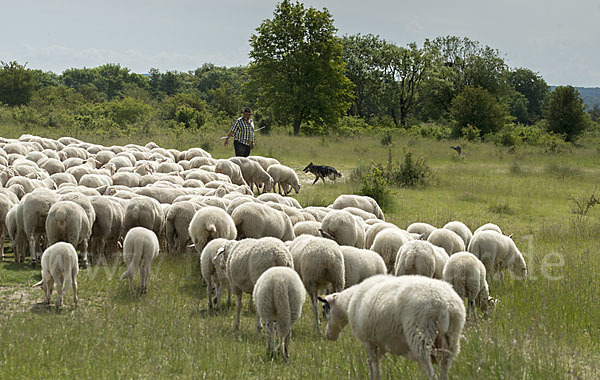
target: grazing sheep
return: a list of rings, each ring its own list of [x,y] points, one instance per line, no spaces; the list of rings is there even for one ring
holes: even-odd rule
[[[344,258],[345,276],[345,287],[347,288],[361,282],[367,278],[379,274],[387,274],[387,269],[385,263],[379,254],[373,251],[366,249],[361,249],[350,246],[339,246]]]
[[[276,190],[275,186],[279,186],[278,194],[287,195],[293,188],[295,191],[297,195],[300,190],[300,185],[299,180],[294,170],[284,165],[278,164],[273,164],[268,167],[266,171],[273,178],[274,184],[274,190]]]
[[[34,287],[40,286],[46,295],[46,301],[49,305],[54,286],[56,286],[57,292],[57,298],[56,305],[57,311],[63,302],[63,292],[68,290],[69,286],[73,286],[73,299],[75,307],[78,303],[77,288],[78,260],[76,250],[71,244],[63,242],[59,242],[47,248],[43,253],[41,259],[41,266],[42,280],[35,284]]]
[[[443,274],[443,280],[451,284],[458,295],[462,298],[467,298],[467,318],[470,311],[476,320],[477,316],[475,306],[477,305],[485,315],[492,303],[489,294],[489,288],[486,279],[486,270],[484,264],[474,255],[468,252],[459,252],[451,256],[444,267]]]
[[[486,269],[488,277],[488,281],[493,273],[500,273],[503,269],[508,268],[515,275],[522,278],[527,277],[527,269],[526,264],[522,255],[511,237],[503,235],[493,230],[485,230],[474,234],[469,246],[468,251],[474,254],[478,259],[482,261]]]
[[[385,220],[385,217],[380,207],[376,201],[372,198],[367,196],[354,195],[348,194],[343,194],[337,197],[331,207],[339,210],[349,207],[355,207],[361,209],[370,213],[374,214],[378,219]]]
[[[254,185],[255,185],[259,194],[261,192],[260,187],[263,186],[263,192],[270,192],[273,188],[273,179],[257,162],[244,157],[233,157],[229,159],[240,167],[243,177],[245,181],[252,190]]]
[[[31,256],[30,263],[35,264],[39,256],[41,256],[41,249],[42,235],[46,233],[45,225],[49,210],[53,204],[57,202],[57,197],[55,193],[47,189],[40,188],[26,195],[22,200],[17,211],[17,220],[20,225],[22,220],[23,231],[28,238]]]
[[[280,164],[280,163],[277,159],[268,157],[258,156],[248,156],[247,158],[251,160],[255,161],[266,171],[270,165],[276,164]]]
[[[142,294],[147,292],[148,280],[152,262],[159,253],[159,243],[156,234],[151,230],[141,227],[134,227],[128,231],[123,244],[123,258],[128,269],[121,275],[121,280],[128,279],[129,285],[130,293],[134,294],[133,279],[135,273],[139,270],[141,278],[141,286],[140,290]]]
[[[223,159],[219,159],[216,163],[215,168],[215,172],[225,174],[231,178],[231,182],[238,185],[247,185],[247,184],[242,175],[241,169],[238,165],[234,163],[229,160]]]
[[[240,240],[246,238],[259,238],[269,236],[275,237],[284,241],[293,240],[294,236],[293,227],[289,217],[283,212],[262,204],[253,202],[243,203],[235,208],[231,215],[237,230],[237,239]]]
[[[367,220],[377,220],[381,221],[380,219],[376,218],[376,216],[375,215],[371,213],[355,207],[347,207],[343,209],[343,210],[348,212],[363,219],[366,223]]]
[[[400,229],[395,225],[388,222],[380,222],[372,224],[366,229],[365,234],[365,247],[371,248],[377,234],[378,234],[385,229],[389,228],[393,228]]]
[[[191,238],[188,231],[191,222],[196,212],[201,207],[197,202],[183,201],[173,204],[166,213],[165,220],[165,231],[167,243],[167,246],[170,252],[179,254],[184,252],[184,251],[192,242]]]
[[[80,249],[82,253],[82,267],[87,266],[88,258],[88,243],[91,233],[91,226],[88,218],[83,208],[73,201],[63,201],[61,200],[53,204],[48,213],[45,223],[45,229],[48,242],[51,245],[61,241],[69,243],[75,247]]]
[[[406,231],[396,228],[386,228],[377,234],[370,249],[378,253],[384,261],[387,269],[387,273],[394,273],[394,267],[396,260],[396,256],[400,248],[405,244],[413,239],[411,235]]]
[[[482,231],[490,230],[500,233],[498,234],[502,234],[502,231],[500,227],[495,224],[491,223],[487,223],[477,228],[473,234],[475,234]]]
[[[22,226],[22,212],[21,215],[21,223],[19,224],[17,220],[19,205],[17,205],[9,210],[6,216],[6,225],[7,231],[12,243],[11,246],[14,252],[14,262],[24,262],[28,244],[28,241]]]
[[[437,230],[437,228],[427,223],[419,222],[415,222],[408,226],[406,230],[410,233],[414,233],[419,234],[421,239],[423,240],[427,240],[429,236],[433,231]]]
[[[219,309],[220,305],[220,298],[225,287],[228,292],[228,307],[231,303],[231,289],[225,272],[225,265],[228,255],[225,251],[225,246],[229,244],[235,244],[237,241],[218,238],[210,241],[205,247],[200,255],[200,263],[202,276],[207,285],[206,292],[209,310],[213,309],[213,304],[215,309]],[[215,297],[211,299],[211,292],[215,290]],[[219,269],[223,263],[222,271]],[[220,248],[223,251],[219,252]]]
[[[386,352],[404,356],[419,363],[422,370],[429,379],[437,379],[433,363],[440,363],[442,380],[448,380],[448,372],[452,362],[460,350],[460,339],[465,320],[465,308],[462,300],[447,282],[420,276],[401,276],[380,275],[371,277],[359,284],[349,288],[340,293],[335,293],[319,299],[324,305],[328,322],[326,335],[329,340],[337,340],[341,330],[349,323],[353,333],[366,347],[369,358],[369,379],[380,380],[379,360]]]
[[[364,248],[364,230],[363,228],[351,213],[341,210],[331,210],[325,217],[322,222],[321,232],[323,236],[336,241],[340,245],[345,245],[354,246],[358,248]]]
[[[465,247],[464,240],[460,236],[450,229],[446,229],[442,228],[434,231],[430,234],[427,240],[428,241],[436,246],[444,248],[449,256],[457,252],[465,251]]]
[[[459,221],[452,221],[443,226],[443,228],[451,230],[461,237],[463,239],[465,247],[468,247],[470,241],[473,235],[470,229],[463,223]]]
[[[159,202],[152,198],[140,196],[131,199],[125,209],[122,234],[125,235],[129,229],[140,226],[152,230],[156,235],[160,235],[163,224],[163,212]]]
[[[116,198],[103,196],[99,196],[90,198],[91,203],[96,215],[95,221],[92,226],[92,233],[89,244],[90,250],[99,261],[101,257],[110,258],[116,257],[115,253],[118,252],[118,244],[121,234],[124,216],[124,207]]]
[[[335,291],[342,291],[345,286],[345,271],[344,256],[339,246],[333,240],[304,235],[292,243],[290,250],[294,259],[294,269],[298,272],[307,291],[311,299],[316,330],[321,335],[318,308],[317,294],[319,289],[323,289],[329,286]]]
[[[297,237],[304,234],[319,237],[321,236],[320,231],[321,227],[321,223],[316,221],[303,221],[296,223],[293,227],[294,231],[294,235]]]
[[[394,274],[397,276],[404,275],[420,275],[431,278],[442,279],[444,266],[448,259],[448,255],[444,249],[436,246],[426,241],[418,240],[414,240],[408,242],[400,247],[397,254],[395,264],[395,270]]]
[[[275,343],[276,339],[275,332],[276,328],[279,338],[279,346],[284,360],[289,359],[289,350],[292,328],[296,321],[300,318],[306,295],[303,283],[299,276],[293,269],[286,267],[272,267],[263,272],[256,282],[252,295],[255,305],[257,314],[265,326],[265,330],[267,349],[267,354],[274,358],[277,354],[278,348]]]
[[[291,253],[279,239],[269,237],[258,239],[246,239],[230,246],[231,250],[229,253],[226,264],[226,269],[232,292],[236,297],[237,302],[236,309],[236,318],[233,327],[235,331],[239,328],[240,316],[242,305],[242,296],[243,292],[252,294],[256,283],[261,274],[269,268],[276,266],[284,266],[293,268],[293,261]],[[258,314],[257,317],[257,330],[260,330],[260,322]]]
[[[236,224],[230,215],[221,208],[213,206],[207,206],[198,209],[195,213],[189,224],[188,233],[198,253],[201,253],[207,243],[213,239],[220,238],[231,240],[235,239],[237,234]]]

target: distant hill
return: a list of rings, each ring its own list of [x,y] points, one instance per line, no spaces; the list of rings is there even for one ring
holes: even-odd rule
[[[595,104],[600,104],[600,87],[575,87],[579,92],[584,102],[588,107],[588,111]],[[558,86],[550,86],[552,91]]]

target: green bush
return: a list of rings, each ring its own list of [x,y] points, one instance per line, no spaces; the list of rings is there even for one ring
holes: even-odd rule
[[[401,187],[409,187],[424,186],[430,183],[433,176],[433,173],[423,157],[414,157],[413,153],[409,151],[405,154],[404,161],[396,168],[392,163],[388,162],[388,169],[386,175],[391,184]]]
[[[450,127],[442,125],[426,124],[419,124],[421,125],[416,125],[409,128],[408,134],[412,136],[417,136],[429,138],[434,138],[437,140],[447,139],[451,137],[452,131]]]
[[[387,186],[389,183],[387,179],[383,168],[379,165],[372,165],[366,174],[361,177],[362,184],[358,194],[365,196],[369,196],[375,200],[382,207],[388,203],[390,192]]]

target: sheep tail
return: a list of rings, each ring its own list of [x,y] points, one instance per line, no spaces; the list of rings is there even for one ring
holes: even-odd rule
[[[287,285],[285,281],[281,281],[276,283],[274,287],[274,301],[277,317],[277,321],[278,329],[282,338],[285,334],[282,332],[287,332],[291,323],[291,314],[290,303]]]

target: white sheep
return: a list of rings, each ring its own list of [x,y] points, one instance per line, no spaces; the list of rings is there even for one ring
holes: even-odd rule
[[[283,195],[287,195],[293,188],[295,191],[298,195],[301,186],[298,178],[294,170],[284,165],[278,164],[274,164],[267,167],[267,172],[272,178],[275,186],[279,186],[279,193]],[[274,186],[273,190],[277,190]]]
[[[235,224],[237,231],[237,239],[250,238],[258,238],[268,236],[275,237],[284,241],[293,240],[295,236],[290,218],[283,212],[275,209],[263,204],[252,202],[246,202],[236,207],[231,215]]]
[[[240,166],[244,180],[252,189],[255,184],[258,192],[261,193],[260,186],[263,186],[263,192],[268,192],[272,190],[273,186],[273,180],[269,174],[261,167],[259,163],[244,157],[233,157],[228,159]]]
[[[285,266],[293,268],[293,259],[291,253],[279,239],[268,237],[259,239],[245,239],[236,243],[225,247],[229,252],[226,264],[227,277],[228,277],[232,292],[236,297],[237,302],[236,309],[236,318],[233,327],[235,331],[239,328],[240,316],[242,305],[242,296],[244,292],[252,295],[254,286],[261,274],[269,268],[276,266]],[[257,314],[257,330],[260,330],[260,320]]]
[[[128,269],[121,275],[121,281],[128,279],[129,285],[130,293],[134,294],[133,279],[135,274],[139,269],[141,280],[140,293],[147,293],[148,279],[152,262],[159,253],[159,243],[156,234],[151,230],[141,227],[134,227],[129,230],[125,237],[123,245],[123,258]]]
[[[449,255],[458,252],[465,251],[466,249],[464,241],[460,236],[450,229],[443,229],[437,229],[430,234],[427,240],[428,241],[436,246],[444,248]]]
[[[257,156],[248,156],[248,159],[253,160],[259,163],[260,166],[266,171],[270,165],[276,164],[280,164],[280,163],[277,159],[269,157]]]
[[[474,254],[467,252],[458,252],[451,256],[446,263],[443,272],[443,280],[451,284],[459,296],[467,299],[467,317],[470,311],[477,320],[477,315],[475,307],[477,305],[486,314],[492,302],[489,296],[489,288],[486,279],[486,270],[484,265]]]
[[[387,269],[385,263],[379,254],[373,251],[366,249],[362,249],[350,246],[339,246],[344,258],[345,278],[345,286],[346,288],[362,282],[366,278],[379,274],[387,274]]]
[[[387,228],[393,228],[400,229],[395,225],[388,222],[380,221],[380,219],[376,219],[381,222],[370,224],[365,231],[365,247],[370,248],[372,245],[376,236],[382,231]]]
[[[343,194],[337,197],[331,207],[339,210],[349,207],[355,207],[363,210],[373,214],[378,218],[385,221],[385,217],[380,207],[376,201],[372,198],[367,196],[354,195],[348,194]]]
[[[324,218],[322,222],[321,231],[323,236],[336,241],[340,245],[347,245],[354,246],[358,248],[364,248],[364,228],[355,218],[351,213],[343,210],[331,210]]]
[[[225,245],[235,243],[235,241],[218,238],[211,241],[205,246],[200,255],[200,263],[202,276],[207,285],[207,292],[208,310],[213,309],[213,305],[217,310],[220,306],[220,298],[225,287],[228,291],[228,299],[227,304],[231,305],[231,291],[225,271],[219,271],[221,260],[226,264],[227,256],[225,249]],[[213,290],[216,292],[214,299],[210,296]]]
[[[444,249],[436,246],[426,241],[418,240],[414,240],[406,243],[400,247],[397,254],[395,264],[395,276],[416,274],[431,278],[442,279],[444,266],[448,259],[448,255]]]
[[[328,321],[326,335],[329,340],[337,340],[340,332],[349,322],[353,333],[366,347],[369,358],[369,379],[380,380],[379,360],[386,352],[404,356],[419,363],[420,367],[429,379],[437,379],[433,364],[436,362],[441,364],[441,379],[446,380],[453,359],[458,355],[460,348],[460,339],[465,320],[465,308],[463,302],[449,284],[443,281],[419,276],[403,276],[378,275],[369,278],[359,284],[349,288],[340,293],[335,293],[319,299],[324,302]]]
[[[41,260],[41,266],[42,280],[35,284],[34,287],[40,286],[45,293],[46,297],[46,301],[49,305],[54,286],[56,286],[57,294],[56,308],[58,309],[62,304],[63,300],[63,292],[68,290],[69,286],[73,286],[73,299],[75,307],[78,303],[77,288],[78,260],[76,250],[71,244],[63,242],[59,242],[50,246],[43,252]]]
[[[49,210],[45,223],[45,228],[47,239],[49,244],[54,244],[60,241],[67,242],[71,244],[82,252],[82,266],[87,266],[88,256],[88,242],[91,235],[92,227],[83,208],[79,205],[72,201],[57,201]]]
[[[470,229],[463,223],[459,221],[451,221],[444,225],[443,228],[451,230],[461,237],[464,242],[465,248],[468,247],[470,241],[473,235]]]
[[[304,234],[308,235],[317,236],[317,237],[321,236],[320,231],[321,227],[321,223],[316,221],[303,221],[296,223],[293,227],[294,231],[294,235],[297,237]]]
[[[316,331],[321,335],[318,308],[317,294],[319,289],[323,289],[329,286],[335,291],[340,291],[344,289],[345,285],[345,270],[344,257],[337,243],[331,240],[308,235],[304,235],[299,238],[294,240],[290,247],[294,262],[294,269],[298,272],[311,299],[313,310]]]
[[[437,229],[437,228],[427,223],[421,222],[416,222],[411,224],[405,229],[410,233],[416,233],[420,235],[422,240],[427,240],[430,234]]]
[[[229,160],[223,159],[218,159],[215,165],[215,172],[225,174],[231,178],[232,183],[239,185],[247,185],[242,175],[241,169],[238,165],[234,163]]]
[[[291,338],[292,328],[296,321],[300,318],[306,295],[303,283],[299,276],[293,269],[286,267],[272,267],[263,272],[256,282],[252,295],[257,313],[264,325],[267,345],[267,354],[273,357],[277,355],[278,348],[276,344],[275,330],[277,330],[282,355],[285,361],[289,358],[289,347]]]
[[[474,234],[467,251],[472,253],[483,262],[487,272],[488,280],[493,273],[500,273],[504,268],[509,268],[514,275],[522,278],[527,276],[527,268],[524,258],[511,237],[503,235],[493,230],[485,230]]]
[[[386,228],[377,234],[370,249],[378,253],[384,261],[387,269],[387,273],[394,273],[394,267],[396,259],[396,256],[401,246],[414,239],[408,232],[397,228]]]
[[[233,218],[225,211],[219,207],[211,206],[206,206],[198,209],[189,223],[188,233],[198,253],[201,253],[207,243],[213,239],[218,238],[224,238],[230,240],[236,239],[237,233],[237,229]]]
[[[502,231],[500,227],[493,223],[486,223],[475,230],[473,234],[475,234],[482,231],[490,230],[500,233],[498,234],[502,234]]]

